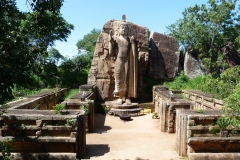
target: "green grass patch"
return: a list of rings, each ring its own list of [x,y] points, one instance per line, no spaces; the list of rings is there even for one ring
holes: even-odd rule
[[[79,89],[70,89],[64,96],[64,100],[66,100],[79,93]]]

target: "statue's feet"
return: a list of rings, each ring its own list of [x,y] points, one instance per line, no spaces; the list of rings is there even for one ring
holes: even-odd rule
[[[123,102],[121,98],[118,99],[114,102],[118,105],[122,105]]]
[[[113,92],[114,97],[119,97],[119,91],[115,90]]]
[[[126,99],[125,102],[125,104],[130,105],[131,105],[131,100],[130,99]]]

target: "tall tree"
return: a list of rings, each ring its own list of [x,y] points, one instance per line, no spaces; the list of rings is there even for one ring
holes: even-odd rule
[[[90,68],[90,63],[93,57],[94,51],[99,34],[100,36],[101,30],[97,29],[94,28],[91,32],[83,37],[83,39],[79,40],[76,45],[78,49],[78,53],[81,54],[85,55],[87,59],[89,62],[89,64],[88,68]]]
[[[64,57],[58,50],[54,48],[50,48],[48,52],[48,56],[47,61],[48,63],[52,63],[56,65],[58,65],[59,61],[59,60],[64,59]]]
[[[210,72],[214,72],[216,68],[222,67],[222,52],[221,50],[225,43],[229,41],[234,42],[239,34],[237,30],[237,26],[239,26],[238,15],[235,9],[236,1],[238,0],[209,0],[207,5],[204,4],[200,5],[196,5],[192,7],[187,8],[183,13],[183,18],[179,19],[177,22],[167,27],[170,35],[174,36],[183,48],[191,45],[199,52],[200,56],[204,61],[206,66]]]
[[[0,104],[3,104],[6,100],[11,99],[12,95],[12,88],[14,84],[22,84],[31,83],[29,80],[30,75],[36,68],[41,63],[42,57],[47,56],[47,47],[53,45],[55,40],[66,40],[70,32],[73,28],[73,25],[67,23],[62,17],[59,13],[60,8],[62,4],[62,0],[48,0],[35,0],[31,3],[33,8],[33,12],[24,13],[19,11],[16,5],[16,0],[1,0],[0,3],[0,72]]]

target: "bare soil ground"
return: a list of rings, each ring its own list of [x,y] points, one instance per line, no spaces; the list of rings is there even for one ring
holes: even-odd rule
[[[87,134],[87,148],[86,155],[81,159],[100,160],[182,160],[183,158],[178,156],[175,150],[175,143],[176,135],[172,134],[164,133],[160,131],[160,126],[159,119],[152,119],[152,114],[144,114],[139,116],[133,117],[131,121],[122,121],[119,117],[115,116],[100,114],[96,114],[95,121],[95,133],[91,133]]]

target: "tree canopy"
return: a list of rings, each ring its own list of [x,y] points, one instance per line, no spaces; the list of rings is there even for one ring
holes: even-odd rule
[[[78,49],[78,53],[81,54],[83,54],[91,61],[93,57],[94,51],[99,34],[100,36],[101,30],[97,29],[94,28],[91,32],[84,36],[83,39],[79,40],[76,45]]]
[[[14,84],[26,84],[29,80],[30,74],[36,70],[37,66],[40,66],[44,57],[46,57],[48,53],[47,50],[48,46],[52,46],[56,40],[66,41],[66,39],[69,35],[74,26],[66,22],[59,12],[62,2],[61,0],[49,0],[51,1],[39,0],[27,1],[32,7],[32,12],[22,12],[17,8],[15,0],[1,0],[0,3],[0,72],[0,104],[3,104],[4,102],[12,97],[12,88]]]
[[[201,59],[202,57],[209,72],[214,72],[216,68],[222,67],[222,48],[226,42],[236,42],[236,40],[239,35],[239,14],[235,9],[237,0],[209,0],[207,5],[204,4],[200,5],[196,5],[192,7],[186,8],[183,13],[183,18],[179,19],[176,23],[172,24],[167,27],[169,34],[175,37],[184,50],[189,46],[194,47],[199,53]]]

